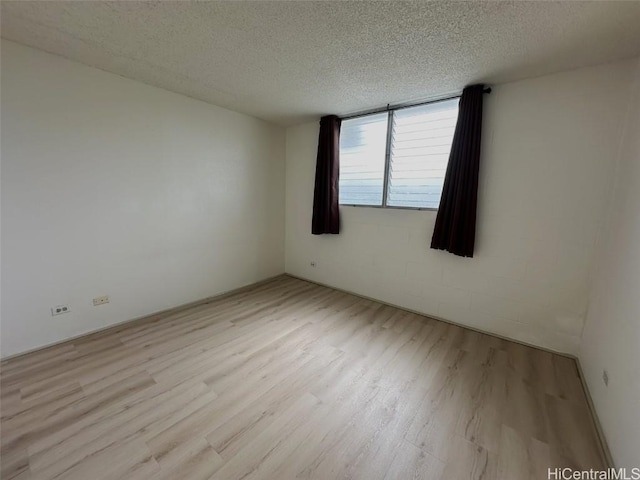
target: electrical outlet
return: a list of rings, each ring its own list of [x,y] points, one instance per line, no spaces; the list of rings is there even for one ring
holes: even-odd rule
[[[70,312],[70,307],[67,305],[59,305],[51,308],[51,312],[52,316],[54,316],[64,314]]]
[[[310,264],[310,266],[314,268],[316,267],[316,263],[315,261],[311,261]]]
[[[103,296],[97,297],[93,299],[93,304],[94,306],[98,306],[104,304],[109,303],[110,300],[108,295]]]
[[[605,370],[603,370],[602,377],[603,381],[606,387],[607,385],[608,387],[609,379],[608,372]]]

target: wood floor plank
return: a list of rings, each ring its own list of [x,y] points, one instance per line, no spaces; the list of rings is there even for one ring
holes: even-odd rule
[[[549,454],[549,445],[539,441],[531,437],[525,437],[510,427],[503,424],[501,430],[500,447],[498,456],[497,475],[498,479],[503,480],[510,480],[516,478],[520,478],[523,480],[535,480],[547,477],[547,469],[551,464],[551,460]]]
[[[448,445],[449,452],[442,476],[442,480],[446,479],[457,480],[476,480],[495,479],[498,475],[498,459],[496,454],[485,449],[469,441],[458,435],[454,435]],[[516,479],[524,478],[521,473],[517,473],[512,478]]]
[[[407,479],[416,480],[430,480],[436,478],[441,478],[445,465],[444,463],[408,442],[404,442],[400,447],[389,468],[385,476],[385,480]]]
[[[244,447],[221,467],[211,479],[239,479],[260,478],[259,474],[271,467],[272,462],[285,461],[287,457],[286,452],[294,448],[290,436],[307,421],[312,413],[321,407],[319,400],[309,393],[300,397],[291,408],[279,415],[277,419],[264,429],[256,436],[248,440]]]
[[[300,280],[285,276],[187,308],[159,314],[0,363],[1,478],[18,480],[81,479],[261,479],[268,480],[349,478],[354,480],[397,479],[511,479],[546,478],[547,467],[602,468],[605,463],[574,361],[562,357]]]

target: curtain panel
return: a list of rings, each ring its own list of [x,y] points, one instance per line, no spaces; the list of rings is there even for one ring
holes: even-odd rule
[[[341,119],[334,115],[321,117],[318,144],[312,222],[312,234],[316,235],[325,234],[338,234],[340,225],[339,214],[339,144]]]
[[[473,257],[475,240],[478,182],[480,157],[484,84],[468,86],[464,89],[459,102],[459,112],[451,150],[445,177],[442,194],[430,248],[444,250],[459,256]]]

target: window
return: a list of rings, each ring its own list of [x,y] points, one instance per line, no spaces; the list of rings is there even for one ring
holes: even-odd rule
[[[458,98],[416,106],[393,109],[387,112],[361,116],[343,121],[340,138],[340,203],[344,205],[358,205],[384,207],[437,209],[439,203],[458,113]]]
[[[340,190],[339,195],[342,203],[357,205],[382,205],[382,200],[385,177],[385,158],[388,123],[388,112],[370,115],[347,120],[342,123],[340,134]]]

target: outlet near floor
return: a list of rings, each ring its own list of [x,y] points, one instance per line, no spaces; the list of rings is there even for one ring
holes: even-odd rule
[[[98,306],[104,304],[109,303],[109,297],[110,296],[107,295],[103,296],[97,297],[93,299],[93,304],[94,306]]]
[[[59,305],[51,308],[51,312],[52,316],[54,316],[67,313],[71,310],[70,309],[68,305]]]

